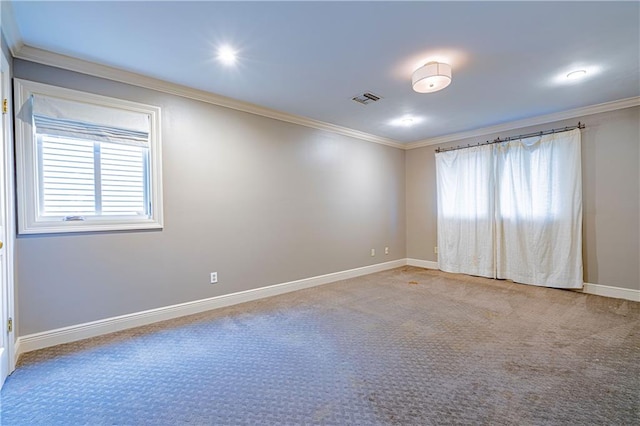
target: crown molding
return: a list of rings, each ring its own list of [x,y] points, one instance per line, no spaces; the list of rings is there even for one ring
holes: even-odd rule
[[[10,51],[13,56],[15,57],[17,53],[21,50],[24,44],[16,22],[13,10],[12,1],[1,1],[1,23],[2,33],[4,36]]]
[[[403,147],[407,150],[456,141],[468,138],[478,137],[496,133],[509,131],[517,129],[569,119],[581,117],[588,115],[606,112],[638,106],[640,105],[640,97],[632,97],[615,101],[593,105],[525,119],[463,132],[445,135],[409,143]]]
[[[554,113],[472,130],[435,137],[408,143],[402,143],[395,140],[324,122],[268,108],[223,96],[108,66],[48,51],[23,44],[13,22],[14,31],[9,28],[8,32],[3,31],[11,48],[14,57],[38,63],[150,89],[203,102],[307,127],[327,131],[362,140],[405,150],[413,149],[519,129],[527,127],[632,107],[640,106],[640,96]],[[12,32],[11,37],[6,34]]]
[[[389,139],[352,129],[300,116],[279,111],[242,101],[150,77],[104,65],[91,62],[29,46],[24,44],[13,57],[25,60],[124,83],[196,100],[224,107],[303,126],[331,132],[354,138],[401,149],[405,149],[405,144]]]

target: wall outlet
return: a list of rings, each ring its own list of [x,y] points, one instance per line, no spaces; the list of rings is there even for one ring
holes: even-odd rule
[[[438,254],[438,247],[436,246],[434,246],[434,254]]]
[[[218,282],[218,279],[217,272],[211,272],[210,275],[210,283],[213,284],[214,284]]]
[[[375,256],[375,250],[373,247],[371,250],[371,255],[372,257]]]
[[[389,253],[389,247],[385,247],[385,255],[388,255]]]

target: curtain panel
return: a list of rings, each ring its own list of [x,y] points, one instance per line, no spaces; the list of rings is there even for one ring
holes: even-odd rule
[[[495,233],[494,206],[494,158],[491,145],[482,146],[436,154],[438,220],[437,224],[438,234],[439,267],[442,271],[490,277],[495,277],[495,245],[493,241]]]

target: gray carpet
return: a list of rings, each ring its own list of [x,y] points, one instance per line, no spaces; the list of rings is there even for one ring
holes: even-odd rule
[[[514,424],[621,425],[640,424],[640,303],[408,267],[388,271],[89,340],[28,353],[21,358],[19,367],[2,389],[1,419],[3,425],[218,424],[325,424],[346,425]]]

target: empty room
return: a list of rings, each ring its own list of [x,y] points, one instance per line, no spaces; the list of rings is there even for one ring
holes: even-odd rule
[[[370,1],[1,1],[0,296],[0,425],[429,425],[452,424],[519,425],[640,425],[640,1],[503,2]]]

